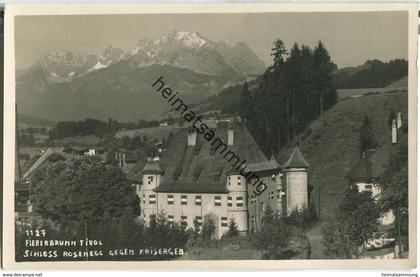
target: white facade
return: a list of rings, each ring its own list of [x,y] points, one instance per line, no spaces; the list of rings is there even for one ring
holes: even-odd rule
[[[379,184],[372,182],[373,183],[361,182],[357,182],[356,184],[358,188],[359,192],[361,192],[368,191],[372,193],[372,197],[377,201],[379,200],[381,194],[381,190]],[[379,219],[379,223],[384,226],[393,224],[395,217],[392,211],[388,211],[387,213],[381,215]]]
[[[248,231],[247,212],[247,203],[245,178],[240,175],[234,175],[228,176],[227,187],[228,193],[197,193],[157,192],[153,191],[160,185],[161,177],[159,174],[143,174],[143,184],[139,192],[139,196],[141,201],[141,217],[147,222],[162,211],[170,221],[177,222],[188,227],[193,227],[194,218],[200,223],[204,221],[204,216],[210,214],[214,216],[216,220],[216,235],[220,238],[228,229],[228,223],[232,217],[235,221],[239,231],[245,233]]]
[[[308,207],[308,183],[307,168],[289,168],[285,170],[286,180],[286,192],[287,214],[289,214],[295,210],[300,210]]]

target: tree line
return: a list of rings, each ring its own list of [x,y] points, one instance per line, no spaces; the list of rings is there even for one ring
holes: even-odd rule
[[[403,77],[408,75],[408,61],[403,59],[397,59],[385,62],[376,59],[374,60],[369,60],[362,66],[363,68],[358,71],[355,67],[356,72],[352,74],[350,70],[344,70],[335,74],[334,75],[334,82],[337,88],[349,89],[364,88],[382,88]]]
[[[247,82],[243,86],[237,112],[246,123],[253,136],[266,154],[277,153],[283,145],[294,140],[312,121],[334,105],[337,101],[337,93],[332,80],[332,73],[336,66],[332,61],[328,51],[320,41],[314,49],[307,46],[295,43],[289,53],[286,49],[283,42],[277,39],[272,49],[273,63],[264,73],[258,82],[257,89],[249,89]]]
[[[128,130],[144,128],[154,127],[159,125],[159,121],[155,120],[150,121],[140,120],[136,122],[119,122],[115,119],[110,118],[106,121],[95,119],[86,119],[82,121],[62,121],[58,122],[54,128],[49,132],[50,139],[61,139],[66,137],[70,137],[90,135],[94,135],[98,137],[103,137],[106,135],[112,135],[116,132],[120,130]]]

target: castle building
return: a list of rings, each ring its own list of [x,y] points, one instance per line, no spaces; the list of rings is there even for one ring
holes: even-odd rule
[[[246,128],[241,123],[229,126],[219,126],[213,129],[215,135],[241,160],[246,161],[240,169],[236,168],[221,154],[219,145],[208,141],[194,129],[183,128],[175,129],[168,143],[167,150],[157,159],[148,158],[146,162],[139,162],[128,174],[128,178],[136,184],[140,202],[141,217],[146,224],[152,220],[160,213],[164,213],[168,221],[177,222],[187,227],[194,227],[194,221],[202,225],[205,215],[211,215],[216,221],[216,234],[219,238],[227,231],[230,219],[234,219],[240,233],[246,233],[260,228],[263,215],[268,206],[275,212],[281,214],[292,209],[307,206],[307,164],[298,148],[294,150],[285,166],[286,185],[283,184],[282,168],[273,157],[267,159]],[[261,194],[255,193],[255,186],[256,181],[265,183],[265,189]]]

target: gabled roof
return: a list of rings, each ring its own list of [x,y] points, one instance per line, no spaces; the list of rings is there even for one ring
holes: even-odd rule
[[[197,134],[197,141],[195,146],[187,146],[188,128],[174,128],[172,137],[168,142],[167,151],[163,152],[159,161],[160,169],[164,171],[163,177],[160,185],[156,191],[175,192],[226,193],[226,181],[227,177],[232,171],[232,163],[227,160],[220,152],[221,148],[216,151],[214,150],[218,143],[210,145],[215,140],[207,141],[202,134]],[[248,131],[245,126],[238,124],[234,124],[234,144],[228,147],[240,160],[237,166],[245,159],[247,167],[246,172],[251,170],[257,173],[266,173],[271,175],[270,171],[276,170],[279,171],[280,167],[275,160],[268,160]],[[219,126],[213,130],[215,133],[214,139],[219,138],[227,145],[228,126]],[[129,173],[130,179],[139,178],[138,167]],[[145,170],[149,170],[149,166],[145,166]],[[151,164],[152,170],[157,170]]]
[[[50,148],[48,148],[39,156],[35,156],[33,162],[30,166],[25,172],[22,177],[22,179],[26,179],[32,175],[34,171],[36,171],[42,164],[48,160],[53,161],[53,162],[65,159],[59,151],[56,151]]]
[[[298,146],[295,146],[288,160],[283,166],[285,168],[308,168],[309,165],[305,159],[304,159],[303,155],[299,149]]]

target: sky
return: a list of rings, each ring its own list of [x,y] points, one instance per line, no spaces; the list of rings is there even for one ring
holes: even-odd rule
[[[325,13],[260,13],[238,14],[178,14],[94,15],[18,16],[15,19],[15,51],[17,68],[27,68],[42,56],[57,50],[67,50],[80,54],[88,54],[97,52],[102,48],[109,45],[127,50],[135,47],[139,39],[147,37],[156,39],[166,32],[179,31],[196,31],[201,35],[213,41],[225,41],[231,44],[244,41],[267,65],[272,64],[271,50],[274,40],[281,39],[289,50],[295,42],[313,47],[321,40],[339,68],[363,64],[367,59],[379,59],[385,61],[392,59],[408,57],[408,12],[353,12]]]

